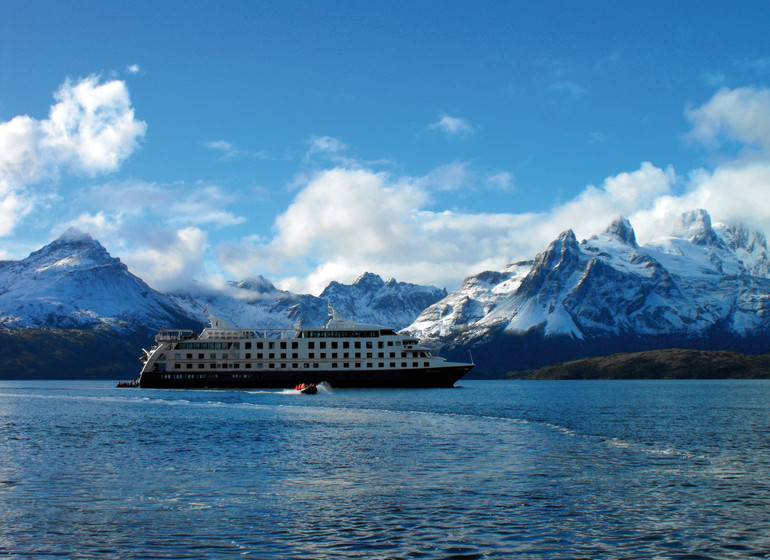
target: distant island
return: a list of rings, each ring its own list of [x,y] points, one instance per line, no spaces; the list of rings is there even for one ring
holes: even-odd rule
[[[607,356],[586,358],[547,366],[539,369],[507,372],[504,377],[511,379],[552,380],[593,379],[707,379],[770,378],[770,354],[758,355],[749,355],[727,351],[709,351],[678,349],[665,349],[632,353],[620,353]]]

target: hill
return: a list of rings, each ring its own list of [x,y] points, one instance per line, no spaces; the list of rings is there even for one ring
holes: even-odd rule
[[[665,349],[633,353],[620,353],[607,356],[586,358],[543,367],[539,369],[509,372],[504,375],[510,379],[710,379],[770,378],[770,354],[756,356],[727,351],[707,351],[684,349]]]

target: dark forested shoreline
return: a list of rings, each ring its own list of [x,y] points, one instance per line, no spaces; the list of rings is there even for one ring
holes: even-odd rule
[[[585,358],[547,366],[538,369],[506,372],[505,377],[512,379],[705,379],[770,378],[770,354],[758,355],[750,355],[727,351],[709,351],[682,349],[665,349],[632,353],[620,353],[607,356]]]

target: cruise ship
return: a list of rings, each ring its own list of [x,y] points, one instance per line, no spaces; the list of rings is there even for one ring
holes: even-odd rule
[[[144,388],[291,388],[301,383],[327,383],[335,388],[402,387],[450,387],[474,367],[473,363],[450,362],[431,353],[414,338],[396,333],[392,328],[358,323],[341,316],[330,307],[330,319],[324,327],[287,329],[240,329],[210,316],[210,326],[197,335],[192,330],[163,329],[155,336],[156,345],[144,352],[139,385]]]

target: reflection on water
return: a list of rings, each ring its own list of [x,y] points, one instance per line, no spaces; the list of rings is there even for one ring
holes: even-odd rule
[[[113,389],[106,383],[0,383],[0,554],[14,557],[255,558],[726,558],[767,557],[770,546],[770,382],[496,382],[464,381],[462,390],[327,390],[313,396],[281,391],[176,391]]]

